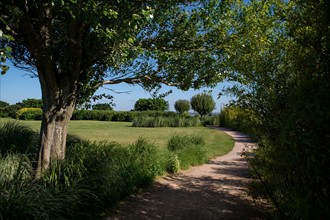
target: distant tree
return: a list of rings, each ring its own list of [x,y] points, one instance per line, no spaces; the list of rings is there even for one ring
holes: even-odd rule
[[[0,101],[0,107],[4,107],[9,106],[9,103],[8,103],[4,101]]]
[[[168,102],[165,100],[161,98],[150,98],[148,99],[141,99],[137,100],[134,106],[134,110],[137,111],[146,111],[150,110],[159,111],[164,111],[168,110],[169,106]]]
[[[177,100],[174,105],[175,109],[178,113],[183,114],[185,112],[189,111],[190,107],[190,103],[189,100]]]
[[[93,110],[113,110],[113,108],[111,104],[109,103],[98,103],[94,105],[93,106]]]
[[[42,100],[40,99],[36,99],[31,98],[23,100],[22,101],[22,106],[25,108],[42,108]]]
[[[210,113],[215,109],[215,103],[211,95],[204,93],[193,96],[191,99],[191,106],[194,111],[198,112],[201,117],[201,118]]]

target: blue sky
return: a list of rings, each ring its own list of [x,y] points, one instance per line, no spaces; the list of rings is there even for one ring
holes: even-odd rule
[[[0,77],[0,100],[10,103],[10,104],[14,104],[28,98],[34,98],[41,99],[41,94],[39,82],[37,78],[31,78],[27,73],[12,66],[11,66],[8,72],[4,75]],[[151,96],[148,92],[144,91],[140,86],[133,86],[125,84],[120,84],[116,85],[111,85],[111,87],[107,87],[119,92],[129,92],[127,95],[126,93],[118,94],[114,93],[106,89],[99,89],[96,93],[106,93],[110,94],[114,96],[115,110],[126,111],[133,109],[136,101],[140,98],[150,98]],[[220,83],[217,87],[213,88],[204,88],[200,90],[195,90],[191,89],[185,92],[177,89],[173,87],[164,87],[160,92],[165,92],[169,90],[173,90],[173,93],[164,98],[169,102],[170,110],[174,111],[174,104],[176,100],[181,99],[186,99],[190,100],[191,97],[195,95],[204,91],[208,91],[212,90],[212,94],[216,103],[216,108],[213,112],[219,112],[222,105],[228,103],[231,97],[222,97],[219,99],[217,99],[219,94],[224,86],[228,86],[228,83]]]

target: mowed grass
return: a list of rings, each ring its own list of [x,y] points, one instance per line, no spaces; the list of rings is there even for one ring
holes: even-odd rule
[[[147,139],[157,146],[162,148],[166,147],[166,144],[170,137],[175,135],[182,136],[192,135],[196,136],[200,136],[204,138],[206,145],[210,150],[209,156],[222,155],[228,152],[232,149],[234,142],[232,138],[220,130],[204,127],[173,127],[151,128],[132,127],[132,122],[115,122],[93,121],[78,121],[70,121],[68,130],[69,134],[75,135],[81,138],[93,141],[113,141],[126,146],[135,142],[140,137]],[[39,131],[40,127],[40,121],[20,121],[21,123],[26,124],[36,131]]]

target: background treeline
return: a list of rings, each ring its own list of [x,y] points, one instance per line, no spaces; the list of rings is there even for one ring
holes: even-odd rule
[[[75,110],[72,116],[71,120],[88,120],[105,121],[128,122],[133,122],[133,126],[138,127],[186,127],[204,125],[219,125],[219,119],[218,114],[211,114],[215,107],[215,103],[211,95],[206,93],[202,93],[192,97],[191,101],[187,100],[177,100],[174,105],[176,112],[168,111],[169,105],[167,101],[162,98],[138,99],[135,104],[134,110],[128,111],[113,111],[111,104],[107,103],[100,103],[93,105],[93,110]],[[0,102],[0,117],[10,117],[21,120],[41,120],[42,116],[42,100],[34,99],[27,99],[12,106],[5,102]],[[194,116],[188,113],[190,106],[199,114]]]

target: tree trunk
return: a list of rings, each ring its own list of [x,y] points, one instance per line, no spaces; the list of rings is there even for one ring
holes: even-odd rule
[[[48,169],[52,160],[62,160],[65,158],[66,144],[67,130],[69,121],[73,113],[75,107],[77,87],[76,85],[77,80],[69,76],[69,74],[62,76],[61,80],[58,80],[58,73],[52,74],[48,72],[45,74],[41,68],[38,71],[42,91],[43,109],[43,114],[40,132],[40,140],[38,164],[36,176],[36,179],[40,178],[43,172]]]
[[[61,160],[65,158],[67,130],[68,124],[73,112],[73,106],[68,106],[68,107],[57,109],[56,107],[52,110],[44,110],[40,133],[40,144],[38,164],[36,178],[39,178],[43,172],[48,169],[50,164],[52,160]]]

